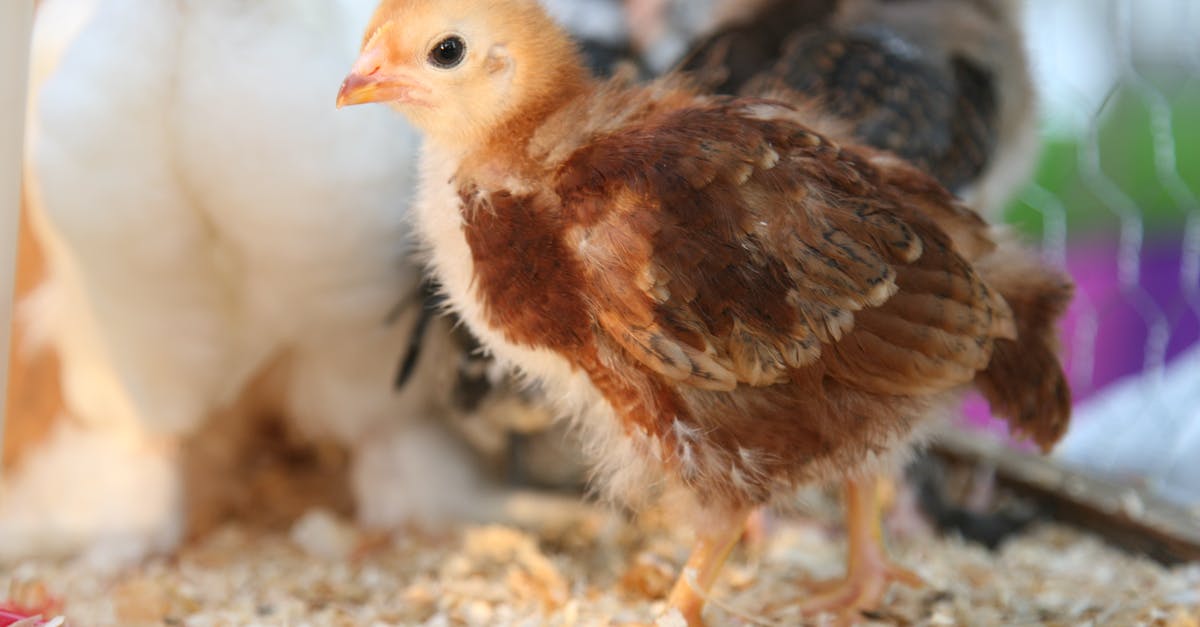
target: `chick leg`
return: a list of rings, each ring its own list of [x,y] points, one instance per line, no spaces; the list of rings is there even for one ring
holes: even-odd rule
[[[767,508],[757,508],[748,516],[743,535],[743,545],[752,556],[761,556],[764,552],[769,533],[770,520]]]
[[[883,540],[880,510],[877,491],[878,479],[863,480],[847,480],[844,485],[844,499],[847,512],[848,542],[847,574],[844,580],[838,582],[828,591],[807,599],[799,605],[803,613],[839,612],[843,619],[852,619],[859,611],[877,608],[892,582],[897,582],[918,587],[924,583],[918,575],[893,563],[887,555]]]
[[[706,596],[731,551],[744,532],[749,513],[743,511],[724,517],[715,525],[697,530],[697,537],[691,554],[674,585],[668,599],[669,606],[679,610],[690,627],[699,627],[703,625],[702,614]]]

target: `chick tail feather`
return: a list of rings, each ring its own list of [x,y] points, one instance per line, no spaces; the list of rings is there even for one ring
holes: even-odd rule
[[[993,414],[1006,419],[1013,434],[1031,439],[1045,452],[1049,452],[1066,432],[1071,416],[1071,391],[1058,354],[1057,322],[1069,305],[1074,292],[1074,284],[1063,272],[1045,266],[1036,254],[1006,241],[994,253],[981,260],[978,267],[987,283],[1001,294],[1010,306],[1016,321],[1018,336],[1015,340],[997,339],[988,367],[977,375],[975,383],[990,404]]]

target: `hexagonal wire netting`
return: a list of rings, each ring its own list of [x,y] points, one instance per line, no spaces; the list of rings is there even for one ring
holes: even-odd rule
[[[1076,419],[1058,454],[1066,460],[1107,476],[1141,483],[1183,505],[1200,505],[1200,473],[1191,466],[1200,456],[1200,37],[1200,3],[1193,0],[1058,0],[1029,3],[1027,19],[1030,48],[1044,116],[1044,149],[1036,178],[1021,194],[1006,218],[1020,229],[1042,239],[1047,260],[1067,267],[1078,283],[1077,298],[1065,322],[1065,353],[1076,398]]]

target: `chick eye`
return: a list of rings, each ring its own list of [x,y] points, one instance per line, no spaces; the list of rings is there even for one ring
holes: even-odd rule
[[[450,69],[460,64],[465,56],[466,48],[466,43],[462,38],[456,35],[452,35],[445,38],[438,42],[431,50],[429,54],[429,62],[442,69]]]

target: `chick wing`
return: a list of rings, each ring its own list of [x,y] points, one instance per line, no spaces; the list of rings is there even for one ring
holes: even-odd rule
[[[844,149],[790,119],[792,109],[772,103],[744,100],[681,109],[590,141],[562,164],[556,180],[568,225],[567,241],[581,259],[586,294],[597,327],[645,366],[672,381],[706,389],[730,390],[741,384],[760,386],[787,381],[791,371],[821,362],[832,376],[884,393],[936,389],[967,382],[989,361],[993,338],[1015,336],[1011,314],[1003,299],[986,285],[958,249],[979,248],[985,226],[976,216],[954,205],[950,196],[907,165],[864,149]],[[960,247],[938,223],[968,235]]]

